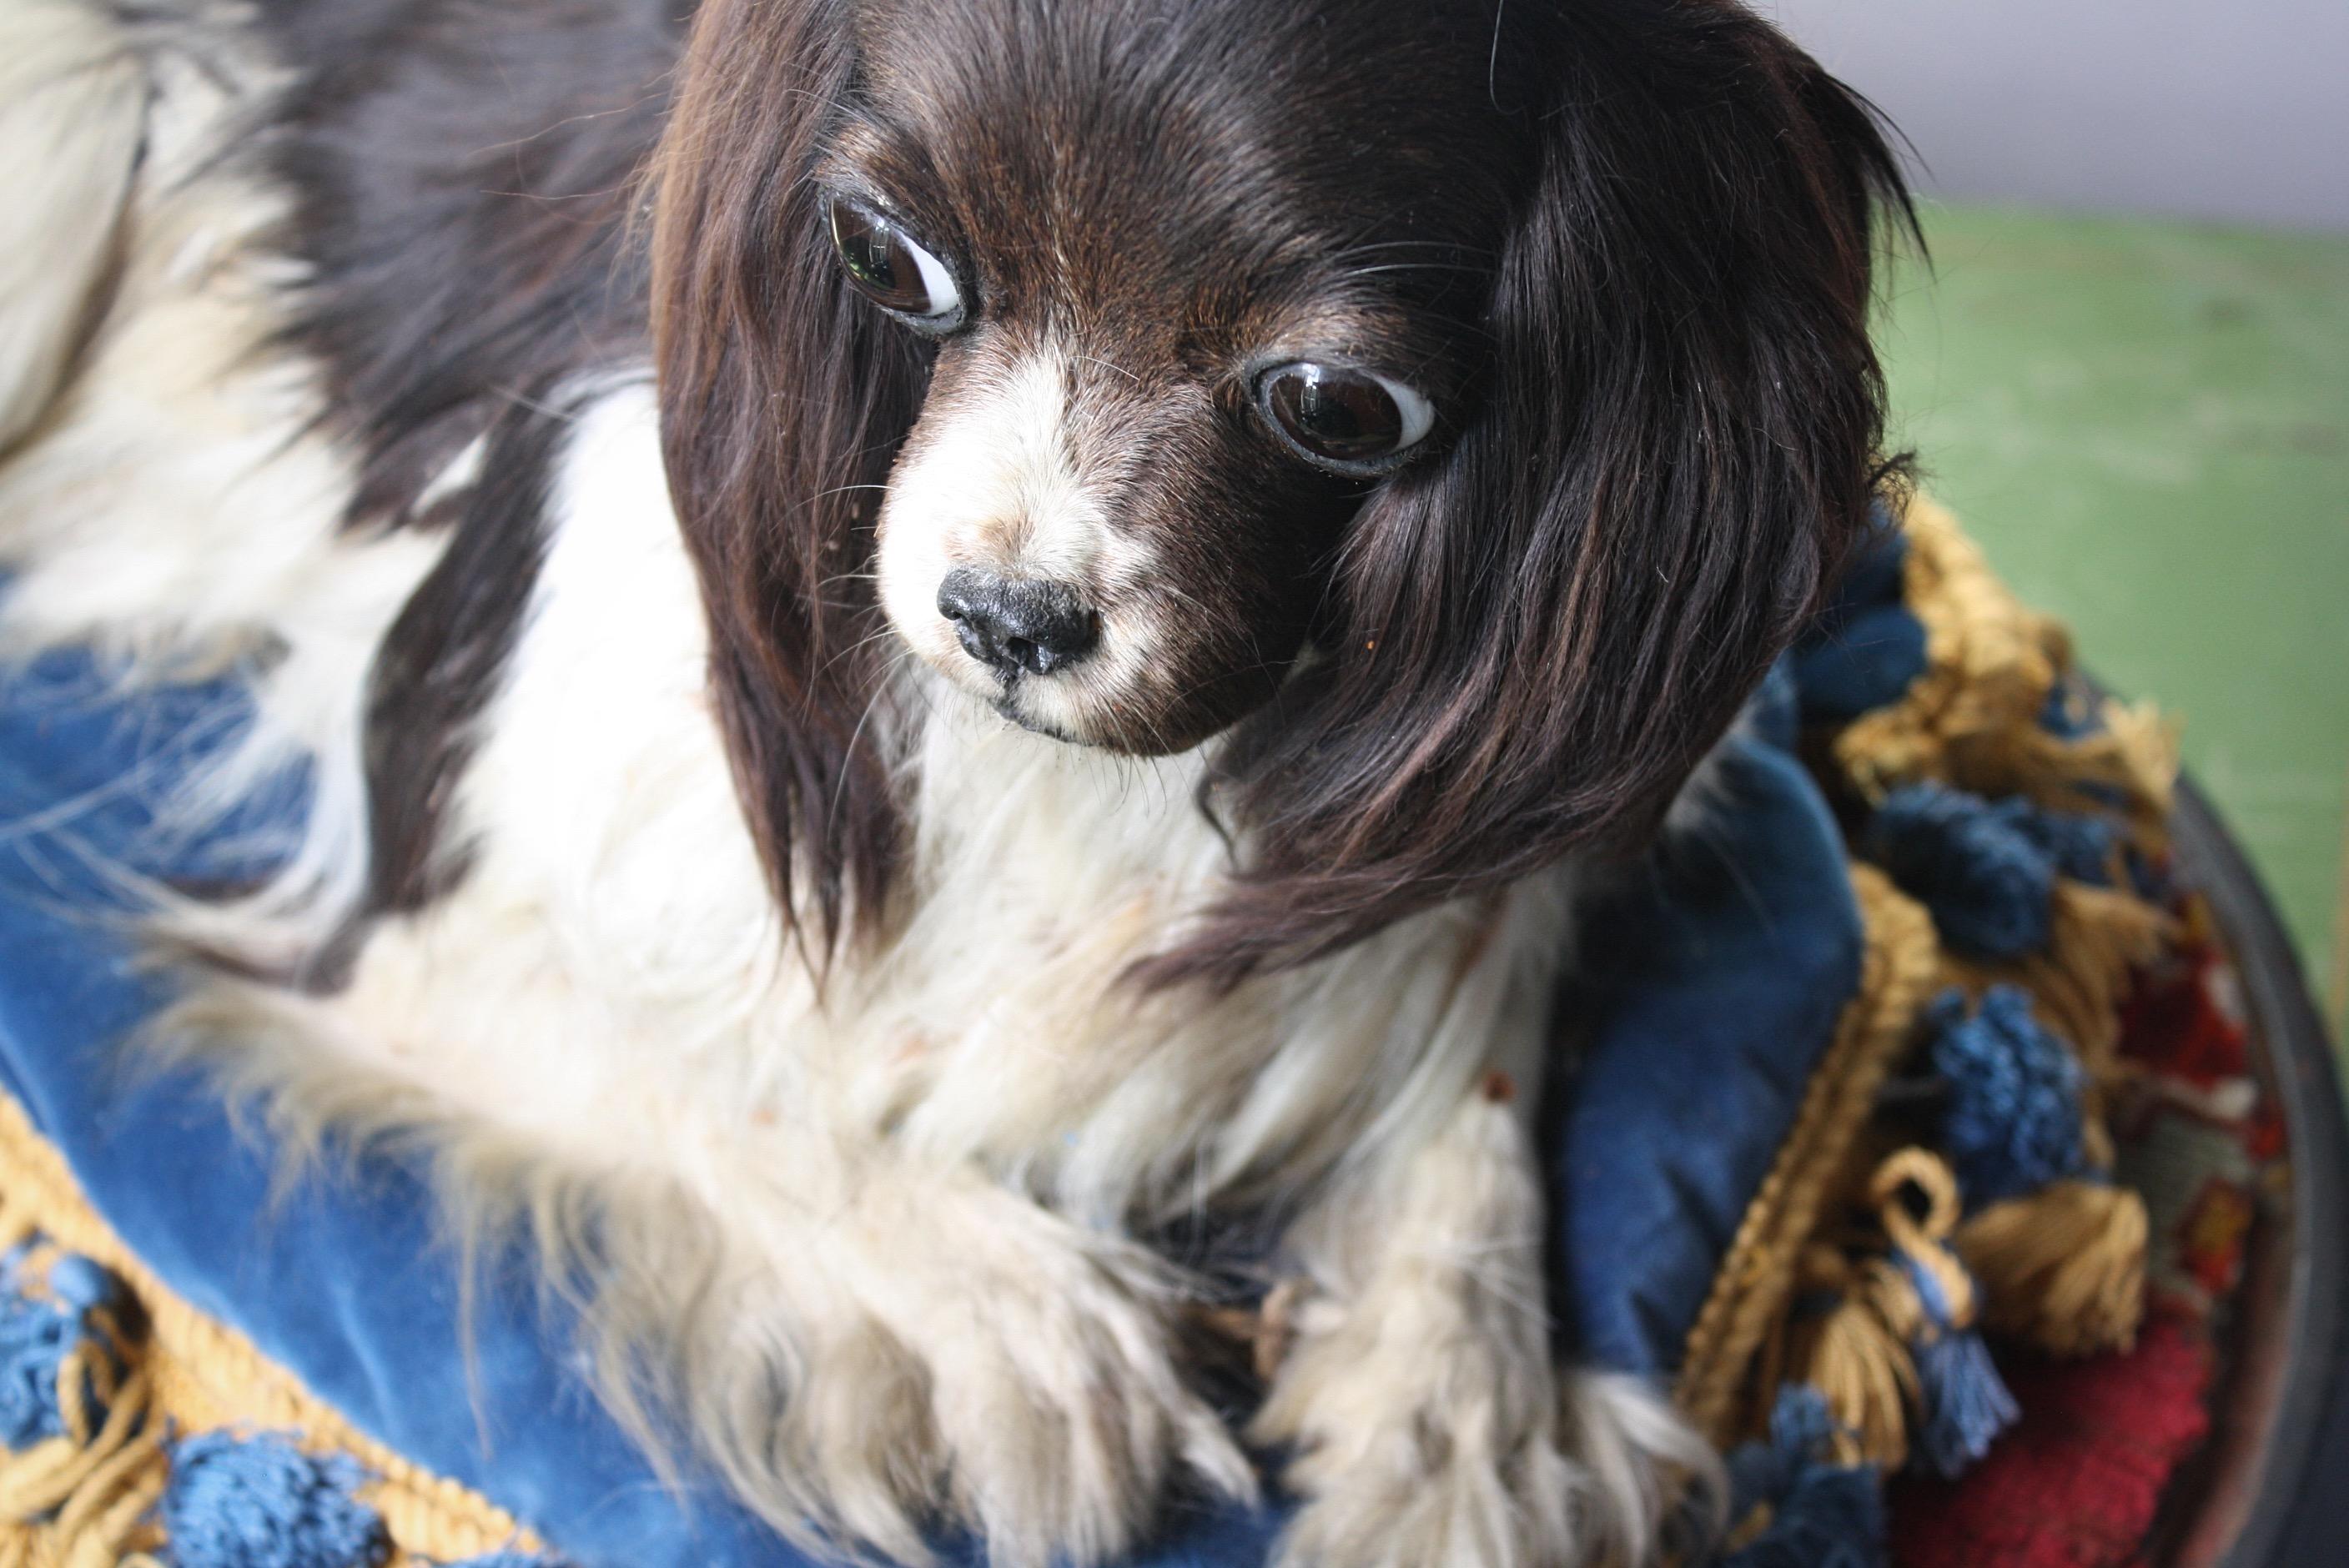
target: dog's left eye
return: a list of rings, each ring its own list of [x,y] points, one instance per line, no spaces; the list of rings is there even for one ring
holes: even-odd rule
[[[1357,367],[1298,362],[1274,368],[1258,379],[1258,398],[1270,421],[1299,452],[1318,466],[1348,475],[1367,476],[1391,469],[1427,435],[1433,423],[1433,409],[1426,397],[1410,387]]]
[[[895,222],[842,197],[826,199],[826,218],[833,240],[851,283],[869,297],[925,332],[947,333],[960,325],[966,314],[961,294],[951,271],[936,256],[910,239]]]

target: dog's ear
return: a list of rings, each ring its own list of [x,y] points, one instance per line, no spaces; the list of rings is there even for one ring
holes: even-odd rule
[[[1415,909],[1511,880],[1577,850],[1641,841],[1817,599],[1894,470],[1879,456],[1883,387],[1868,334],[1874,227],[1880,211],[1909,216],[1899,167],[1869,108],[1772,28],[1727,1],[1663,6],[1588,3],[1532,12],[1549,97],[1523,114],[1539,159],[1502,254],[1485,323],[1494,347],[1479,405],[1441,458],[1397,474],[1364,504],[1337,563],[1327,658],[1234,748],[1222,788],[1253,838],[1253,860],[1189,944],[1146,966],[1144,978],[1223,980],[1329,950]]]
[[[654,323],[665,461],[684,537],[699,576],[712,634],[712,687],[747,812],[781,903],[804,947],[821,962],[844,936],[881,920],[903,831],[883,748],[880,618],[870,584],[879,490],[924,396],[927,358],[907,333],[889,330],[840,287],[812,175],[830,118],[839,110],[854,68],[848,17],[837,0],[705,0],[691,31],[653,182]]]

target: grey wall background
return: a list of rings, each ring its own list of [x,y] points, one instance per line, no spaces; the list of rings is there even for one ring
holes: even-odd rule
[[[2349,232],[2349,0],[1754,0],[1830,67],[1880,105],[1915,143],[1927,171],[1926,187],[1940,194],[2103,211],[2152,213]]]

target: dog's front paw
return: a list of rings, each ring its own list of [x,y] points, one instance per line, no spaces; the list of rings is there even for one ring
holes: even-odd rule
[[[1659,1398],[1634,1379],[1569,1374],[1562,1388],[1542,1345],[1519,1335],[1447,1336],[1433,1323],[1388,1320],[1380,1333],[1371,1315],[1361,1315],[1298,1344],[1251,1435],[1295,1449],[1285,1480],[1302,1502],[1279,1547],[1280,1568],[1574,1568],[1650,1562],[1666,1512],[1708,1487],[1713,1456]]]
[[[1292,1350],[1251,1436],[1294,1449],[1284,1480],[1301,1500],[1300,1511],[1282,1539],[1279,1560],[1284,1568],[1557,1568],[1579,1562],[1582,1474],[1557,1449],[1553,1373],[1537,1346],[1511,1367],[1508,1344],[1469,1344],[1447,1334],[1413,1347],[1401,1324],[1361,1311],[1318,1326],[1309,1321],[1336,1312],[1325,1302],[1320,1314],[1308,1307],[1306,1331]]]
[[[969,1268],[950,1291],[927,1293],[905,1311],[902,1332],[926,1365],[929,1387],[928,1424],[939,1449],[948,1510],[983,1535],[997,1568],[1109,1561],[1138,1544],[1171,1487],[1187,1483],[1245,1501],[1257,1495],[1257,1475],[1219,1417],[1188,1387],[1178,1372],[1169,1292],[1155,1265],[1129,1250],[1096,1242],[1040,1215],[996,1226],[984,1258],[965,1258]]]

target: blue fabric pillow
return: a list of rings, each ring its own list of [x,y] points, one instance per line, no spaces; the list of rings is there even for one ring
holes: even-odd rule
[[[1565,1284],[1560,1308],[1578,1353],[1606,1367],[1670,1375],[1752,1198],[1773,1162],[1859,974],[1863,934],[1837,827],[1808,776],[1788,751],[1749,735],[1733,741],[1723,759],[1712,820],[1651,860],[1614,908],[1596,913],[1582,979],[1565,1000],[1567,1027],[1578,1016],[1598,1019],[1596,1040],[1563,1092],[1557,1148],[1557,1224]]]
[[[585,1392],[564,1327],[510,1282],[476,1304],[471,1369],[460,1355],[456,1284],[417,1173],[382,1160],[328,1172],[273,1202],[269,1155],[199,1080],[125,1071],[116,1046],[157,1001],[154,982],[130,966],[100,863],[130,853],[149,871],[233,881],[267,856],[300,796],[294,779],[224,831],[174,833],[155,807],[169,779],[243,722],[233,686],[167,690],[126,705],[99,700],[88,662],[60,655],[0,676],[0,1077],[67,1159],[93,1202],[141,1258],[192,1304],[238,1328],[359,1427],[419,1464],[481,1491],[587,1568],[718,1568],[802,1562],[709,1484],[669,1493]],[[1770,1165],[1857,972],[1860,934],[1832,817],[1791,750],[1797,694],[1782,671],[1724,759],[1719,800],[1698,834],[1641,869],[1595,930],[1604,934],[1567,1015],[1588,1036],[1587,1055],[1553,1105],[1561,1315],[1577,1354],[1618,1368],[1667,1376],[1754,1187]],[[1279,1511],[1177,1509],[1151,1565],[1253,1564],[1263,1562]]]
[[[1830,604],[1807,631],[1792,653],[1792,667],[1806,720],[1842,723],[1898,698],[1927,666],[1926,630],[1901,601],[1907,542],[1879,508],[1876,530]]]

